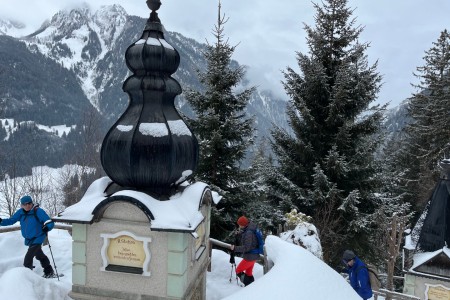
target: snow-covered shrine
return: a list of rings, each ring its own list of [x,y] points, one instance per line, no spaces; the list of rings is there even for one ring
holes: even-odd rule
[[[206,299],[206,271],[210,260],[208,247],[212,193],[206,184],[199,182],[189,184],[187,180],[196,168],[198,160],[198,144],[197,140],[174,107],[174,98],[182,92],[179,83],[170,76],[179,68],[180,55],[164,38],[162,25],[156,12],[162,3],[158,0],[148,0],[147,5],[152,11],[140,39],[128,47],[125,54],[127,67],[134,73],[124,81],[123,89],[129,96],[129,106],[105,136],[101,150],[101,163],[108,176],[99,179],[92,184],[79,202],[67,208],[53,220],[72,223],[72,261],[72,289],[69,295],[73,299]]]
[[[417,296],[421,299],[430,300],[450,300],[450,189],[450,160],[445,160],[440,163],[443,171],[443,176],[438,182],[424,212],[416,225],[410,235],[406,236],[404,251],[404,266],[405,272],[404,293]]]

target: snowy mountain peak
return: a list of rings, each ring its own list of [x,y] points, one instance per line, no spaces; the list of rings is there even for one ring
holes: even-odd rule
[[[85,3],[78,7],[70,10],[60,11],[53,16],[50,21],[45,22],[36,32],[26,37],[25,41],[30,49],[38,49],[39,52],[52,59],[68,70],[75,70],[78,78],[85,93],[95,107],[98,107],[98,93],[102,91],[106,82],[100,81],[94,83],[97,77],[96,73],[102,73],[98,68],[106,54],[111,52],[116,46],[117,40],[123,32],[126,24],[129,17],[123,7],[119,5],[102,6],[98,10],[94,11]],[[102,69],[103,73],[106,71]]]
[[[36,38],[47,39],[51,37],[55,40],[59,41],[77,36],[83,40],[87,45],[90,39],[95,38],[92,34],[96,35],[102,45],[110,45],[121,32],[126,22],[128,16],[125,10],[119,5],[102,6],[98,11],[91,11],[90,7],[86,4],[81,5],[83,6],[67,11],[58,11],[47,25],[49,29],[37,31]],[[56,31],[51,29],[57,29],[57,34],[52,34]]]
[[[79,8],[70,10],[71,11],[64,10],[60,11],[53,16],[50,23],[58,28],[64,28],[68,29],[73,26],[78,27],[80,26],[78,25],[87,23],[90,18],[91,13],[89,8],[85,6]]]
[[[104,20],[104,23],[107,23],[112,20],[116,20],[118,18],[122,18],[123,16],[127,16],[127,14],[125,10],[121,5],[117,4],[112,4],[114,5],[105,5],[100,7],[95,13],[95,14],[99,20]]]
[[[9,20],[1,20],[0,18],[0,35],[18,36],[22,35],[26,27],[23,23],[17,21]]]
[[[127,20],[128,16],[126,12],[122,6],[115,4],[113,5],[100,7],[100,9],[96,11],[92,19],[92,22],[97,25],[98,30],[97,31],[100,35],[101,39],[105,44],[109,46],[116,41],[117,38],[123,30]]]

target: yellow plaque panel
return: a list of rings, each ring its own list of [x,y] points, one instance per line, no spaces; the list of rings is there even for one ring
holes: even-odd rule
[[[205,224],[203,221],[198,227],[196,231],[198,237],[199,238],[195,239],[195,250],[198,250],[203,244],[204,246],[205,230]]]
[[[107,249],[107,254],[109,263],[115,265],[133,267],[142,268],[145,260],[146,256],[144,249],[143,242],[135,240],[132,236],[122,235],[117,237],[110,240],[109,245]]]
[[[429,300],[450,300],[450,289],[442,285],[428,285],[426,292],[426,299]]]

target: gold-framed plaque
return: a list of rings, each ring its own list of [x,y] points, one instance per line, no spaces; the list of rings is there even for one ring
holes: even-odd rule
[[[146,256],[145,252],[143,248],[143,242],[137,240],[130,236],[126,235],[122,235],[118,237],[110,240],[109,245],[107,251],[108,260],[110,264],[141,268],[142,268]]]
[[[450,288],[440,284],[432,285],[434,284],[424,284],[426,285],[425,296],[425,300],[450,300]]]
[[[149,267],[149,263],[151,257],[148,246],[152,239],[148,237],[139,237],[128,231],[122,231],[114,234],[101,234],[103,241],[103,246],[101,250],[101,254],[103,262],[102,271],[124,272],[125,273],[137,274],[145,276],[150,276]]]

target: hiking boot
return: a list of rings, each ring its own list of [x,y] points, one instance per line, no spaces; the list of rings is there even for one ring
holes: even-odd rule
[[[54,271],[51,265],[50,264],[44,267],[43,268],[44,274],[53,274],[54,272]]]
[[[243,284],[244,283],[245,277],[246,276],[244,272],[241,272],[237,274],[237,276],[240,280]]]
[[[254,276],[248,276],[246,274],[243,280],[243,284],[246,286],[252,283],[253,281],[254,283]]]

